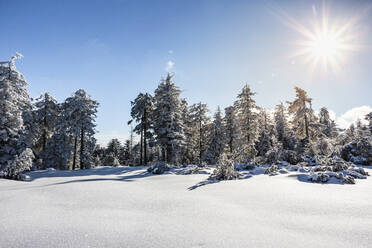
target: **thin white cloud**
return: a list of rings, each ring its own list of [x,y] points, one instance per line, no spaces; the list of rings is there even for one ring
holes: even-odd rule
[[[337,125],[341,128],[348,128],[351,124],[356,122],[358,118],[363,122],[361,123],[367,123],[367,121],[365,119],[365,115],[371,112],[372,112],[372,107],[370,106],[365,106],[367,105],[364,106],[356,107],[349,110],[340,116],[335,118],[336,122]]]
[[[168,52],[169,54],[173,54],[175,52],[173,50],[169,50]]]
[[[175,62],[174,62],[170,60],[171,61],[168,61],[165,69],[167,72],[171,72],[169,71],[172,70],[174,68]]]

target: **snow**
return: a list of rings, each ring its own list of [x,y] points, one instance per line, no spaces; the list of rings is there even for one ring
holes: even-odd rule
[[[216,183],[208,183],[190,190],[193,186],[208,179],[208,174],[179,175],[172,171],[162,175],[154,175],[147,172],[145,167],[106,167],[82,171],[61,171],[47,170],[28,173],[29,182],[0,179],[0,247],[7,247],[338,247],[370,247],[372,242],[372,182],[371,178],[357,180],[356,185],[326,184],[315,184],[302,179],[303,173],[295,172],[273,176],[258,174],[241,180],[223,181]],[[371,174],[372,169],[364,169]]]

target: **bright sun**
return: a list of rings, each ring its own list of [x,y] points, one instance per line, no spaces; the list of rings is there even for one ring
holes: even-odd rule
[[[311,65],[311,71],[318,67],[322,68],[326,70],[330,69],[335,72],[341,71],[345,63],[350,51],[356,51],[358,47],[356,43],[356,36],[353,29],[357,22],[358,18],[354,18],[341,23],[339,19],[336,24],[335,19],[337,18],[331,19],[335,22],[331,23],[330,22],[329,14],[325,11],[325,7],[323,5],[323,12],[320,16],[314,11],[316,7],[313,7],[314,15],[314,19],[310,26],[306,26],[289,17],[285,18],[285,23],[302,35],[302,39],[297,41],[296,44],[299,47],[293,55],[293,57],[302,56],[300,57],[305,57],[305,62]]]
[[[331,59],[332,57],[337,56],[337,53],[341,52],[342,48],[342,43],[341,39],[338,39],[335,34],[327,33],[319,33],[321,34],[317,34],[311,42],[312,43],[310,46],[311,52],[314,57],[321,58]]]

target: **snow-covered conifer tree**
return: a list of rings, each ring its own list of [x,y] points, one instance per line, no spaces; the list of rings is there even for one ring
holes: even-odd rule
[[[276,105],[274,114],[275,132],[278,143],[279,141],[282,145],[283,149],[289,150],[293,150],[295,146],[296,140],[295,136],[289,125],[288,120],[288,115],[285,107],[283,103],[279,103],[281,104]]]
[[[22,57],[23,56],[17,53],[9,62],[0,62],[0,177],[14,178],[18,178],[20,173],[25,170],[29,169],[32,165],[33,154],[27,141],[28,134],[24,122],[24,114],[31,111],[31,103],[26,88],[27,83],[24,77],[15,67],[14,60]]]
[[[211,126],[210,135],[210,139],[209,137],[210,143],[208,153],[208,160],[213,164],[214,164],[218,161],[220,156],[224,151],[226,144],[225,127],[223,122],[224,120],[221,113],[220,107],[218,107],[216,113],[215,113],[213,122]]]
[[[234,106],[230,106],[226,108],[225,109],[225,113],[224,122],[225,128],[224,126],[226,138],[226,143],[228,147],[228,151],[232,154],[234,150],[235,145],[237,138],[237,120]]]
[[[260,156],[265,156],[266,152],[270,150],[272,148],[274,135],[274,127],[272,123],[272,121],[268,112],[266,109],[261,109],[261,110],[258,116],[258,121],[260,124],[259,129],[258,127],[259,133],[258,138],[256,144],[257,155]]]
[[[206,115],[209,111],[207,105],[200,103],[195,104],[191,105],[189,109],[189,115],[191,123],[192,131],[193,135],[192,144],[194,148],[198,155],[198,163],[201,164],[207,150],[209,142],[209,132],[210,118]]]
[[[368,113],[365,117],[365,121],[366,120],[368,121],[368,125],[371,137],[372,135],[372,112]]]
[[[298,87],[295,87],[296,95],[296,99],[292,102],[288,102],[289,106],[289,113],[293,115],[292,124],[295,132],[299,138],[305,138],[308,142],[310,138],[316,138],[318,134],[317,126],[315,123],[316,118],[313,111],[312,106],[312,99],[308,97],[307,92],[302,89]]]
[[[117,158],[119,158],[120,152],[122,148],[120,141],[116,138],[114,138],[109,141],[107,145],[106,152],[107,154],[111,154]]]
[[[196,162],[196,158],[198,157],[194,148],[193,142],[195,134],[195,131],[193,126],[193,122],[190,116],[188,103],[187,103],[186,99],[182,99],[181,101],[182,117],[184,128],[183,127],[185,138],[185,144],[183,148],[182,157],[182,162],[184,163],[188,163],[188,164]]]
[[[69,163],[72,155],[73,149],[72,143],[73,141],[72,128],[70,124],[70,120],[65,109],[65,104],[59,104],[58,107],[60,109],[60,113],[56,120],[53,133],[51,137],[47,141],[45,148],[45,150],[42,154],[43,163],[43,167],[46,168],[51,167],[63,170],[69,169]]]
[[[84,169],[89,168],[92,163],[92,153],[96,141],[94,137],[95,131],[95,120],[98,106],[98,102],[92,99],[84,90],[80,89],[74,93],[72,97],[67,98],[64,104],[66,113],[71,127],[72,134],[74,138],[73,170],[76,166],[78,142],[80,139],[80,153],[79,157],[80,161],[80,169]]]
[[[319,123],[321,124],[320,129],[321,127],[321,132],[327,137],[332,138],[338,135],[335,122],[330,117],[329,112],[327,108],[324,107],[320,109],[319,116]]]
[[[153,109],[153,98],[150,94],[146,93],[147,94],[140,93],[135,100],[131,102],[132,107],[131,112],[131,118],[139,124],[135,126],[134,131],[139,134],[141,138],[140,141],[141,150],[140,153],[140,164],[147,164],[148,157],[147,152],[148,139],[152,137],[152,133],[151,130],[153,125],[152,121]]]
[[[59,113],[59,106],[57,102],[49,93],[45,93],[38,98],[34,104],[36,109],[33,112],[33,117],[34,125],[38,126],[34,131],[37,138],[36,144],[34,146],[34,152],[35,152],[43,157],[43,153],[45,152],[48,139],[52,136],[54,132],[57,125],[56,121],[57,121]]]
[[[177,163],[181,161],[179,157],[181,153],[185,138],[184,134],[182,118],[182,112],[180,96],[181,91],[178,86],[175,85],[173,81],[173,75],[168,73],[166,79],[163,79],[155,91],[154,118],[154,130],[158,143],[162,149],[162,157],[164,161]]]
[[[255,102],[253,98],[256,93],[252,92],[248,84],[246,84],[238,95],[238,99],[235,103],[235,107],[238,121],[239,133],[240,138],[239,141],[241,148],[242,148],[241,159],[244,160],[252,158],[256,155],[255,143],[257,139],[257,126],[258,128],[257,115],[258,107]]]

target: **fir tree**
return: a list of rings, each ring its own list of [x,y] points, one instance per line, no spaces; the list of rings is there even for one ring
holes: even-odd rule
[[[273,144],[274,130],[271,119],[267,110],[265,109],[261,109],[260,114],[259,112],[258,119],[260,124],[259,131],[259,135],[256,144],[257,155],[260,156],[265,156],[266,153],[271,149]]]
[[[331,138],[337,136],[337,131],[335,122],[330,118],[329,112],[327,108],[324,107],[320,109],[319,116],[319,122],[321,125],[321,132],[327,137]]]
[[[290,128],[288,121],[288,116],[286,110],[286,109],[283,103],[281,103],[277,105],[276,106],[274,114],[275,132],[276,133],[277,141],[281,143],[284,150],[285,149],[294,149],[294,147],[295,139],[292,131]]]
[[[219,106],[214,116],[214,118],[213,122],[211,126],[210,139],[210,144],[208,152],[208,159],[211,163],[215,164],[219,159],[220,155],[223,153],[226,146],[225,128],[224,127],[223,119],[220,108]]]
[[[184,126],[183,130],[185,137],[185,144],[183,148],[182,157],[182,162],[190,164],[195,162],[198,155],[196,153],[193,143],[195,132],[192,119],[191,118],[188,105],[186,99],[182,99],[181,102],[182,121]]]
[[[146,93],[147,94],[140,93],[135,100],[131,102],[132,107],[131,112],[131,116],[138,124],[134,129],[135,132],[140,134],[140,143],[141,147],[140,156],[141,164],[147,164],[147,158],[148,160],[147,151],[148,139],[152,137],[152,131],[151,133],[152,126],[153,102],[153,98],[150,94]]]
[[[181,101],[179,97],[181,92],[178,86],[175,85],[173,81],[173,75],[168,74],[165,80],[163,79],[155,91],[154,118],[154,131],[156,135],[158,144],[162,147],[162,157],[164,161],[171,162],[179,162],[180,160],[179,156],[184,145],[184,137],[181,107]]]
[[[193,143],[194,149],[198,155],[198,163],[201,164],[209,143],[208,138],[208,133],[209,129],[210,119],[207,115],[209,111],[206,104],[202,104],[201,102],[196,104],[191,105],[189,109],[189,115],[191,123],[193,138],[191,141]]]
[[[65,104],[60,104],[59,107],[60,111],[60,115],[56,119],[56,123],[54,127],[54,132],[52,136],[48,139],[46,144],[45,151],[41,155],[43,162],[43,167],[46,168],[51,167],[63,170],[69,169],[69,165],[70,159],[72,155],[73,150],[72,141],[73,143],[72,126],[71,128],[69,117],[64,109]]]
[[[372,112],[368,113],[365,117],[365,121],[366,120],[368,121],[368,125],[371,137],[372,135]]]
[[[258,127],[257,118],[257,112],[258,108],[253,98],[256,93],[252,92],[248,84],[246,84],[243,88],[240,94],[238,94],[238,99],[235,103],[235,107],[237,115],[239,131],[240,140],[239,141],[242,148],[242,159],[244,160],[252,158],[256,155],[255,143],[257,139],[257,125]]]
[[[236,117],[235,110],[234,106],[230,106],[226,108],[225,109],[224,126],[226,138],[226,142],[228,147],[229,153],[233,153],[237,137],[237,121]]]
[[[44,152],[45,152],[48,139],[54,134],[60,109],[57,102],[49,93],[45,93],[39,97],[36,101],[35,105],[36,109],[33,112],[33,118],[34,122],[37,126],[37,135],[38,143],[37,141],[38,151],[38,155],[40,152],[42,157]]]
[[[29,169],[32,165],[33,154],[29,147],[27,136],[28,136],[27,129],[24,122],[24,117],[25,113],[30,113],[31,109],[31,103],[26,88],[27,83],[24,77],[15,67],[14,60],[22,57],[23,56],[17,53],[9,62],[0,62],[0,146],[0,177],[15,178],[19,178],[20,173],[25,170]]]
[[[292,124],[295,131],[299,138],[305,138],[307,142],[312,137],[316,137],[317,131],[314,125],[312,125],[315,119],[315,117],[312,108],[312,99],[308,97],[306,91],[298,87],[295,87],[296,95],[296,99],[292,102],[288,102],[289,106],[289,113],[293,115]]]
[[[79,157],[80,161],[80,169],[89,168],[92,163],[92,153],[96,141],[94,137],[95,131],[95,120],[98,106],[98,102],[92,99],[84,90],[80,89],[74,93],[72,97],[67,98],[64,104],[65,106],[65,110],[67,113],[71,127],[72,134],[74,138],[73,168],[75,169],[77,161],[78,140],[80,142],[80,153]]]
[[[122,148],[121,145],[120,141],[118,139],[114,138],[109,141],[107,145],[106,152],[107,154],[111,154],[117,158],[119,158],[120,152]]]

